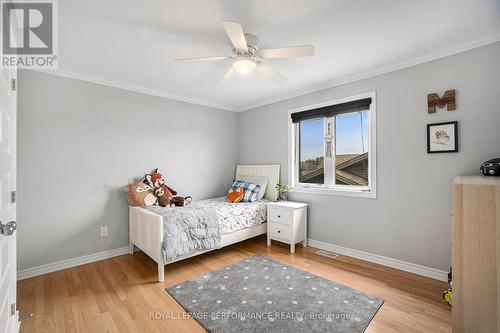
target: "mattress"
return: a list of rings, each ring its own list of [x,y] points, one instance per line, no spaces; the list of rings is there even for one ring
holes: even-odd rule
[[[256,201],[251,203],[231,203],[227,202],[225,197],[218,197],[220,198],[215,198],[197,201],[193,201],[190,205],[202,208],[209,208],[213,209],[217,212],[221,234],[227,234],[258,225],[267,221],[267,213],[266,206],[269,201],[267,200]]]

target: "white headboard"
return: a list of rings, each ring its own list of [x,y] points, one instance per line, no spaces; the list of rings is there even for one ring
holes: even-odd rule
[[[276,201],[278,198],[278,193],[275,186],[280,180],[280,165],[237,165],[236,170],[236,178],[240,176],[253,176],[268,177],[268,184],[264,198],[271,201]]]

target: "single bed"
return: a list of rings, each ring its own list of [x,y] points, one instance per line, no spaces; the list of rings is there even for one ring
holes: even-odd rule
[[[237,165],[235,178],[256,176],[268,178],[268,185],[263,200],[252,203],[229,204],[222,198],[218,198],[196,201],[191,204],[195,207],[214,207],[217,211],[221,235],[220,242],[223,247],[266,233],[267,225],[266,206],[267,202],[277,200],[278,194],[274,185],[279,182],[280,165]],[[165,276],[165,265],[211,251],[207,250],[193,252],[176,258],[168,262],[165,262],[162,246],[164,239],[163,217],[160,210],[165,208],[156,207],[147,209],[138,207],[129,207],[130,239],[130,253],[132,254],[136,247],[144,252],[158,264],[158,280],[163,283]]]

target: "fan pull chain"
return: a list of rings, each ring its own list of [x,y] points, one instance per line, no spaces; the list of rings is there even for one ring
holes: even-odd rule
[[[333,136],[331,133],[331,125],[332,124],[328,123],[328,128],[327,133],[324,138],[326,145],[326,154],[325,154],[327,158],[331,158],[332,156],[332,148]]]

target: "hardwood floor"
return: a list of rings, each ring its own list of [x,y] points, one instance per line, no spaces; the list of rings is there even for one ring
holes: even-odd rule
[[[340,255],[336,260],[314,254],[316,249],[297,247],[294,256],[289,253],[288,247],[275,242],[268,248],[264,237],[258,237],[251,240],[176,263],[167,266],[165,283],[157,283],[156,263],[140,252],[133,255],[125,255],[40,276],[18,282],[18,305],[22,318],[21,332],[202,332],[206,331],[193,319],[150,319],[150,312],[173,312],[177,317],[185,313],[178,303],[165,292],[164,288],[233,263],[257,253],[263,254],[323,277],[382,298],[386,300],[366,331],[370,333],[381,332],[451,332],[451,309],[441,298],[441,292],[447,287],[446,283]]]

